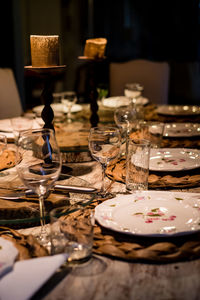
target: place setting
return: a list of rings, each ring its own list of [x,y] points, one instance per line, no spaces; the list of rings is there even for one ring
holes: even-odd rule
[[[200,181],[199,170],[199,165],[200,159],[199,154],[199,149],[174,147],[173,144],[167,144],[173,147],[162,147],[165,145],[165,134],[167,130],[164,123],[160,122],[149,122],[138,120],[130,131],[129,136],[130,143],[135,140],[142,139],[151,141],[151,148],[149,151],[149,173],[148,178],[149,188],[177,188],[199,186]],[[111,179],[125,183],[127,165],[126,164],[126,154],[125,157],[121,156],[116,164],[111,164],[107,170],[107,176]],[[142,160],[141,165],[142,167],[143,162]],[[136,167],[138,168],[139,162]]]
[[[113,198],[102,202],[95,207],[95,216],[98,226],[96,229],[96,237],[94,245],[94,251],[98,253],[121,258],[126,260],[141,261],[170,262],[184,260],[184,252],[186,248],[190,257],[194,257],[195,248],[199,243],[199,203],[200,198],[199,193],[193,193],[166,191],[162,188],[173,188],[181,187],[180,178],[173,183],[169,182],[164,184],[160,177],[157,180],[157,186],[151,180],[151,173],[156,172],[160,173],[165,172],[169,175],[184,170],[199,169],[199,151],[194,149],[173,149],[151,148],[150,141],[142,139],[134,140],[129,138],[127,142],[127,157],[120,158],[121,170],[118,164],[114,164],[108,168],[106,173],[109,178],[123,183],[126,187],[126,193],[119,193]],[[115,177],[115,169],[119,171]],[[195,245],[192,250],[191,245]]]

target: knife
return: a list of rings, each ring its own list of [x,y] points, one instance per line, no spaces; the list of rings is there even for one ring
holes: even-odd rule
[[[54,190],[58,192],[65,192],[84,193],[95,193],[99,191],[95,188],[91,187],[89,187],[72,186],[56,184],[54,187]],[[18,191],[6,194],[7,195],[0,195],[0,199],[9,200],[17,200],[23,197],[28,197],[26,198],[33,197],[37,197],[37,196],[33,191],[29,189],[30,190],[25,190],[20,192]]]

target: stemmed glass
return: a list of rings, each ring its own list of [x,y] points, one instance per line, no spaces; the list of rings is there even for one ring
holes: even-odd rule
[[[77,97],[75,92],[73,91],[67,91],[62,93],[61,101],[66,109],[67,115],[67,122],[70,123],[72,122],[72,117],[71,113],[72,107],[77,101]],[[65,112],[65,109],[64,110]]]
[[[143,85],[142,85],[138,83],[127,83],[125,86],[124,90],[124,94],[125,96],[130,98],[132,102],[132,104],[137,104],[137,99],[141,96],[142,92],[144,89]]]
[[[18,117],[12,118],[10,119],[11,125],[15,139],[16,145],[20,134],[25,131],[32,129],[33,125],[33,117],[27,117],[23,116],[25,117]]]
[[[102,182],[101,191],[99,195],[103,198],[107,196],[109,194],[108,193],[105,188],[105,173],[108,163],[118,157],[120,151],[121,141],[121,136],[118,128],[112,127],[94,127],[90,129],[89,138],[89,148],[92,155],[94,159],[98,161],[101,165],[102,169]]]
[[[131,105],[129,106],[123,106],[116,109],[114,113],[114,119],[116,124],[119,128],[121,133],[122,139],[122,144],[125,144],[126,145],[127,138],[130,132],[132,127],[135,125],[137,118],[137,112]],[[122,147],[122,155],[126,154],[125,153],[123,147],[124,149],[123,145]],[[126,146],[125,147],[126,149]]]
[[[61,158],[60,151],[55,138],[54,131],[50,129],[43,128],[31,131],[24,132],[20,135],[18,140],[17,157],[18,164],[17,165],[17,171],[20,178],[26,186],[37,194],[39,198],[40,219],[41,225],[41,230],[40,234],[38,238],[41,244],[45,245],[49,242],[48,240],[48,236],[45,225],[45,209],[44,200],[47,194],[49,193],[55,182],[58,178],[61,170]]]

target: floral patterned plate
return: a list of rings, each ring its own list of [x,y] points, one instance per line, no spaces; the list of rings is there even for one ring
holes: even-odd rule
[[[160,149],[151,149],[150,156],[150,160],[149,169],[152,171],[177,171],[188,170],[200,167],[200,150],[185,148],[162,148]]]
[[[95,217],[99,224],[109,229],[123,233],[137,235],[161,237],[176,235],[182,235],[194,233],[200,229],[200,193],[193,193],[157,191],[139,191],[141,192],[136,192],[130,195],[119,195],[115,198],[103,202],[95,208]]]
[[[165,126],[163,136],[166,137],[182,137],[195,136],[199,136],[200,134],[200,124],[198,123],[168,123],[170,124],[165,124]]]

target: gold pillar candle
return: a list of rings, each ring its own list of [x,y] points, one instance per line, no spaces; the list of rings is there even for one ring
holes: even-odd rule
[[[103,58],[104,56],[106,46],[107,42],[107,39],[105,38],[93,38],[95,39],[90,39],[86,40],[86,42],[84,50],[84,56],[92,58]]]
[[[31,35],[30,37],[31,51],[31,55],[32,67],[41,67],[58,66],[59,64],[59,36],[57,35],[48,36],[38,35]]]

